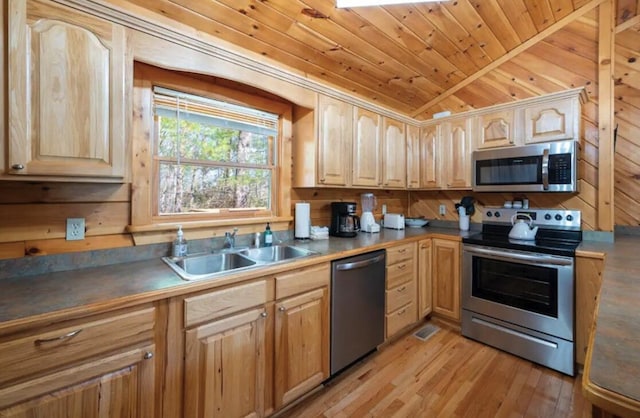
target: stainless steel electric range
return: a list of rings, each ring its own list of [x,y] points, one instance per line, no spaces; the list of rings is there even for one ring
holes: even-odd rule
[[[575,279],[574,266],[576,249],[582,239],[580,211],[549,209],[522,209],[486,208],[483,217],[482,231],[463,239],[462,305],[462,334],[468,337],[573,376],[575,372],[574,321]],[[534,240],[514,240],[507,237],[514,221],[525,218],[524,214],[530,216],[534,224],[539,227]]]

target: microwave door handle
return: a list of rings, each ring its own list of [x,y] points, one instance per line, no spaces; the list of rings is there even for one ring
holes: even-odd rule
[[[549,187],[549,148],[545,148],[543,151],[542,162],[542,175],[543,189],[548,191]]]

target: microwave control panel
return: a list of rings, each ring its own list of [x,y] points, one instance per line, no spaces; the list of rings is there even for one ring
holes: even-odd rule
[[[572,155],[568,153],[566,154],[557,154],[549,156],[549,184],[572,184]]]

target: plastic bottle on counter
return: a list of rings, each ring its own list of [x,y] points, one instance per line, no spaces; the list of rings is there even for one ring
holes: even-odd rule
[[[187,254],[187,249],[188,245],[187,241],[184,236],[181,226],[179,227],[176,238],[173,242],[172,251],[172,255],[175,257],[185,257]]]
[[[270,225],[268,222],[265,230],[264,233],[264,245],[265,247],[272,246],[273,242],[273,234],[271,230]]]

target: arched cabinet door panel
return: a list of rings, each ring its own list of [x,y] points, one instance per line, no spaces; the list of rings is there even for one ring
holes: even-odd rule
[[[96,179],[103,181],[122,181],[125,176],[126,122],[125,83],[125,33],[122,27],[63,7],[37,1],[9,0],[9,98],[9,133],[7,173],[13,175],[57,177],[71,177],[75,180]]]

